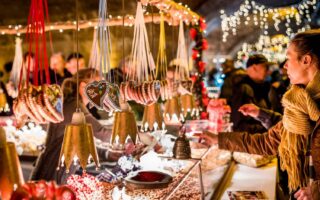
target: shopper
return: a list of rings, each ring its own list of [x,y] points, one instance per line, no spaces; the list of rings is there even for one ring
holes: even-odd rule
[[[234,63],[235,62],[231,59],[226,59],[224,63],[223,62],[221,66],[222,68],[222,72],[224,75],[224,80],[223,84],[221,88],[220,97],[218,98],[225,98],[227,101],[228,105],[230,105],[232,101],[233,95],[233,81],[235,77],[244,76],[247,74],[243,68],[235,68]]]
[[[244,104],[252,103],[262,108],[270,109],[270,104],[268,99],[268,95],[270,88],[270,84],[265,81],[267,75],[269,64],[268,60],[263,55],[259,54],[255,54],[250,56],[247,61],[246,66],[246,75],[238,74],[239,75],[234,75],[232,84],[233,86],[232,92],[233,94],[230,105],[232,110],[231,115],[231,120],[233,123],[233,129],[236,131],[245,131],[259,133],[267,130],[258,122],[250,117],[244,116],[237,110]]]
[[[64,79],[71,77],[73,75],[66,69],[65,65],[66,66],[65,60],[63,54],[60,52],[52,55],[50,59],[50,75],[51,83],[55,83],[59,85],[61,85]]]
[[[78,53],[71,53],[68,57],[67,59],[66,68],[72,75],[76,74],[77,70],[77,59],[78,61],[79,70],[84,69],[86,68],[85,61],[85,60],[82,54]]]
[[[208,145],[219,143],[219,148],[234,151],[238,151],[264,155],[279,155],[282,170],[286,170],[288,174],[290,190],[297,200],[315,199],[320,199],[320,120],[319,122],[320,111],[318,107],[320,106],[320,41],[320,30],[311,30],[302,33],[298,33],[291,41],[287,50],[287,61],[284,67],[287,69],[288,76],[292,85],[283,97],[284,114],[282,120],[263,134],[251,135],[245,132],[239,133],[221,133],[217,135],[207,132],[201,136]],[[311,184],[309,181],[309,159],[308,152],[310,151],[313,162],[313,167],[315,171],[313,179],[316,179]]]

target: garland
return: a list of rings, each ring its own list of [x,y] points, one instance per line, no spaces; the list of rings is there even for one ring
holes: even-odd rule
[[[195,71],[191,77],[191,78],[194,84],[193,91],[195,95],[196,103],[197,105],[200,109],[201,113],[200,115],[201,119],[207,119],[208,115],[206,111],[206,108],[209,102],[209,98],[207,94],[207,90],[204,83],[203,79],[203,75],[205,71],[206,63],[202,61],[203,51],[207,49],[208,49],[208,43],[206,39],[204,37],[204,32],[206,28],[206,24],[204,19],[200,18],[197,24],[193,26],[190,30],[190,35],[191,39],[195,42],[195,46],[192,49],[192,58],[194,63],[195,69],[194,67]]]

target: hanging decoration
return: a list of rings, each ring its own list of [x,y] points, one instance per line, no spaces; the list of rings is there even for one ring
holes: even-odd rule
[[[207,119],[208,115],[206,111],[206,108],[209,102],[209,98],[207,92],[203,79],[203,75],[205,71],[205,69],[206,63],[202,61],[202,59],[203,51],[207,49],[208,48],[208,44],[206,39],[205,39],[203,35],[206,28],[206,24],[204,19],[202,18],[201,17],[197,25],[192,27],[190,30],[190,36],[193,41],[194,41],[195,45],[192,49],[192,57],[194,65],[195,70],[191,76],[191,78],[193,82],[193,93],[195,98],[196,104],[200,110],[200,118],[203,119]]]
[[[130,85],[121,83],[120,90],[120,101],[121,111],[115,113],[113,126],[112,131],[111,143],[112,147],[111,151],[123,152],[125,148],[125,145],[130,138],[134,144],[136,143],[136,139],[138,132],[138,130],[135,118],[133,113],[130,109],[130,108],[129,104],[125,101],[127,101],[128,94],[129,89],[127,87]],[[122,34],[123,56],[123,60],[124,58],[124,28]],[[125,13],[124,4],[124,0],[122,0],[122,8],[123,16]],[[124,27],[124,16],[123,18],[123,29]]]
[[[182,20],[181,22],[180,20],[178,45],[177,56],[176,63],[177,61],[176,67],[177,65],[175,76],[179,83],[178,92],[180,95],[181,107],[183,115],[185,119],[191,119],[194,117],[198,116],[199,112],[198,106],[195,103],[195,101],[192,92],[191,93],[193,84],[190,78],[189,65],[186,45],[184,31],[183,24]]]
[[[108,27],[105,22],[107,14],[107,0],[100,0],[99,5],[99,24],[98,28],[94,37],[91,57],[91,65],[100,73],[100,77],[101,81],[94,81],[88,84],[85,89],[85,93],[87,96],[91,104],[100,110],[104,110],[108,112],[120,111],[119,93],[119,89],[117,85],[112,83],[112,79],[110,71],[111,67],[110,61],[111,47],[110,31]],[[99,70],[97,69],[99,65]],[[107,78],[104,77],[107,75]]]
[[[13,102],[13,110],[16,118],[23,120],[27,120],[27,118],[39,124],[49,123],[47,122],[58,123],[63,121],[63,94],[59,85],[55,84],[51,84],[49,71],[49,67],[46,46],[46,41],[44,19],[45,13],[48,18],[48,12],[44,13],[44,8],[47,8],[47,0],[32,0],[28,20],[28,28],[26,36],[26,41],[29,43],[28,52],[30,58],[33,50],[34,54],[34,58],[27,59],[26,70],[22,67],[20,73],[20,77],[18,86],[19,92],[18,98]],[[24,82],[23,78],[26,72],[26,78]],[[29,83],[32,78],[33,84]]]
[[[79,163],[85,173],[86,166],[88,162],[94,161],[97,168],[101,167],[100,166],[99,159],[97,153],[93,136],[93,132],[92,125],[87,123],[83,112],[81,112],[79,101],[79,57],[78,59],[79,51],[79,43],[78,32],[76,30],[76,34],[77,66],[76,80],[77,84],[76,112],[73,113],[72,117],[71,124],[66,125],[62,146],[60,153],[58,166],[56,170],[60,170],[60,167],[66,168],[65,169],[68,174],[70,168],[72,164],[76,165]],[[78,23],[79,19],[78,8],[78,0],[76,0],[76,17],[77,21],[76,25],[78,30]]]
[[[317,0],[304,0],[300,3],[296,5],[291,5],[290,7],[280,8],[269,8],[263,5],[261,5],[253,1],[245,0],[240,6],[239,10],[230,15],[227,15],[224,10],[220,11],[222,21],[221,25],[223,33],[223,37],[222,41],[226,43],[227,38],[230,34],[235,35],[237,34],[237,28],[244,23],[247,27],[250,23],[260,27],[264,35],[268,35],[269,29],[272,23],[276,31],[280,31],[279,25],[284,22],[287,36],[291,37],[295,31],[291,28],[294,26],[305,30],[304,25],[306,23],[310,23],[312,14],[316,9]]]
[[[22,171],[19,160],[16,150],[15,144],[12,142],[7,142],[6,139],[6,135],[5,131],[1,126],[0,128],[0,164],[1,162],[0,169],[0,186],[1,196],[3,200],[9,200],[12,192],[20,185],[22,185],[24,182]]]
[[[165,31],[163,13],[161,13],[162,19],[160,23],[159,47],[156,65],[156,79],[160,81],[160,90],[161,98],[163,101],[172,97],[172,91],[166,79],[167,69],[166,45],[165,38]],[[161,111],[159,103],[155,102],[154,104],[148,105],[145,106],[144,111],[142,122],[141,130],[142,132],[147,131],[154,131],[163,130],[165,129],[165,125]]]
[[[160,81],[155,80],[156,78],[155,68],[155,64],[150,50],[147,33],[143,16],[143,12],[141,2],[138,2],[137,9],[134,31],[134,35],[131,55],[132,57],[129,63],[128,70],[129,71],[126,77],[126,82],[121,84],[120,89],[121,96],[128,101],[133,100],[141,104],[145,105],[149,105],[157,101],[160,95]]]

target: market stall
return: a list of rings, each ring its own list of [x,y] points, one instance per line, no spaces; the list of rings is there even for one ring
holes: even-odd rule
[[[6,87],[13,98],[12,109],[14,116],[0,118],[0,151],[0,199],[6,200],[31,199],[35,198],[80,200],[93,199],[132,200],[175,199],[179,200],[200,199],[235,199],[239,198],[276,199],[277,170],[278,162],[276,157],[278,146],[282,146],[281,153],[286,157],[298,151],[287,152],[290,141],[276,136],[277,129],[272,129],[270,139],[264,134],[242,130],[233,133],[232,112],[238,112],[260,124],[264,131],[268,131],[281,120],[281,116],[271,125],[260,119],[259,114],[268,112],[252,104],[251,93],[260,92],[259,87],[249,91],[247,110],[231,108],[227,99],[219,98],[219,87],[207,87],[205,77],[207,73],[204,51],[208,49],[208,43],[205,38],[207,25],[205,20],[187,6],[172,0],[142,0],[135,4],[135,15],[127,14],[122,0],[122,15],[113,18],[109,13],[110,6],[107,0],[99,0],[97,19],[79,20],[81,14],[77,0],[74,8],[76,15],[74,21],[50,22],[47,0],[31,0],[28,21],[25,26],[0,26],[1,35],[25,35],[25,40],[16,39],[15,57],[9,83]],[[57,78],[57,71],[50,68],[48,52],[55,55],[51,31],[62,31],[74,30],[73,46],[75,53],[73,70],[67,70],[70,74],[60,85]],[[278,35],[273,37],[261,36],[258,42],[254,44],[245,43],[237,56],[242,57],[250,55],[253,51],[264,52],[272,62],[284,59],[285,47],[289,43],[289,36]],[[241,16],[250,11],[255,15],[262,11],[261,21],[265,21],[272,10],[260,11],[265,8],[246,1],[241,7],[239,12],[228,16],[221,10],[223,36],[222,41],[226,41],[231,30],[234,36]],[[79,31],[83,29],[93,30],[93,39],[91,44],[90,59],[88,67],[81,66]],[[111,45],[115,42],[123,45],[121,52],[117,52],[123,61],[118,68],[111,62],[114,52]],[[126,28],[132,28],[133,33],[131,51],[129,55],[125,55]],[[267,60],[263,55],[253,65],[267,74],[269,67]],[[115,41],[111,41],[111,27],[121,31],[122,36]],[[300,145],[299,140],[305,136],[292,136],[299,148],[306,148],[305,139]],[[9,103],[4,102],[1,95],[0,112],[8,112]],[[282,160],[281,167],[289,169],[292,174],[296,168]],[[171,62],[167,59],[169,42],[171,43],[173,58]],[[299,19],[298,9],[288,13]],[[27,48],[26,55],[22,53],[23,41]],[[239,75],[240,84],[243,77],[248,76],[248,72]],[[148,13],[148,7],[156,8],[156,12]],[[168,40],[168,27],[172,34],[172,41]],[[310,2],[303,12],[310,9],[314,2]],[[151,35],[146,24],[152,22]],[[275,15],[273,20],[277,21],[284,17]],[[255,69],[254,73],[258,76],[263,73]],[[233,88],[232,92],[237,91],[246,87]],[[291,134],[283,128],[281,134]],[[158,38],[159,44],[154,44],[154,38]],[[288,10],[275,9],[276,13]],[[154,56],[154,45],[158,51]],[[303,131],[312,129],[308,125]],[[155,25],[159,31],[152,31]],[[300,109],[301,112],[313,109]],[[255,114],[249,113],[251,107]],[[312,117],[319,116],[317,111]]]

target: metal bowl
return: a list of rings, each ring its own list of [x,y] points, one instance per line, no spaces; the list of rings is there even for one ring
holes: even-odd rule
[[[103,172],[106,172],[105,169],[109,169],[109,170],[116,166],[117,163],[115,162],[104,162],[100,163],[101,166],[100,167],[97,171],[96,168],[97,167],[93,164],[95,163],[87,165],[86,169],[86,173],[90,174],[91,175],[96,176]]]
[[[126,186],[127,187],[131,189],[155,189],[164,188],[168,186],[172,181],[172,177],[169,175],[165,173],[157,171],[138,171],[137,173],[129,177],[125,178],[125,182]]]

